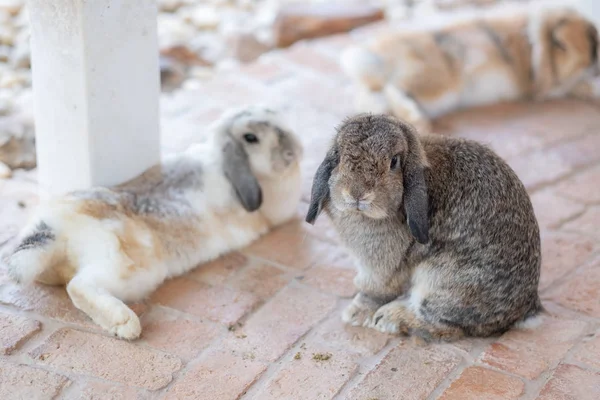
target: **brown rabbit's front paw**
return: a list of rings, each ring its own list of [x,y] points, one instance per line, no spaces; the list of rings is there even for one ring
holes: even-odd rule
[[[369,326],[372,320],[373,315],[376,310],[363,305],[355,304],[357,303],[353,302],[345,308],[342,314],[342,320],[352,326]]]
[[[379,308],[374,314],[372,318],[372,323],[368,326],[383,333],[394,334],[394,335],[401,334],[407,334],[408,332],[409,324],[413,317],[409,310],[405,306],[401,301],[393,301]]]

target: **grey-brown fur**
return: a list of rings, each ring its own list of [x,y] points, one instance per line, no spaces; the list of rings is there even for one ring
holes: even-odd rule
[[[81,200],[87,200],[88,212],[100,219],[109,219],[119,215],[123,215],[139,217],[146,224],[155,230],[162,243],[169,252],[175,252],[187,242],[194,243],[196,238],[190,236],[184,240],[171,232],[174,227],[189,227],[202,225],[201,216],[190,201],[190,195],[205,190],[204,164],[206,160],[176,154],[163,159],[161,163],[150,168],[138,176],[122,184],[110,188],[98,187],[73,192],[68,195]],[[251,168],[248,153],[255,145],[245,143],[233,126],[238,122],[246,126],[245,132],[252,133],[262,137],[276,137],[276,145],[270,149],[268,164],[275,171],[281,171],[301,157],[302,151],[292,134],[270,120],[276,112],[262,107],[248,107],[240,112],[224,117],[213,128],[217,133],[214,137],[222,151],[221,167],[225,176],[231,185],[232,194],[248,212],[256,212],[263,203],[262,190],[257,172]],[[43,222],[28,236],[23,239],[14,252],[27,248],[43,247],[56,239],[54,232]],[[264,120],[259,113],[264,113]],[[6,264],[10,264],[7,256]]]
[[[173,157],[151,168],[132,180],[108,190],[101,188],[74,192],[73,195],[83,199],[98,200],[110,205],[125,205],[128,210],[138,215],[150,215],[160,217],[188,217],[193,214],[186,196],[191,191],[203,189],[203,173],[201,161],[188,158]],[[258,181],[250,167],[244,144],[231,131],[231,125],[220,134],[219,139],[223,154],[223,172],[231,183],[236,196],[248,212],[256,211],[262,205],[262,192]],[[285,132],[279,127],[268,121],[253,121],[248,124],[249,131],[266,134],[273,130],[277,135],[279,146],[272,148],[271,161],[275,168],[280,168],[283,163],[286,168],[295,158],[296,145],[289,136],[290,132]],[[231,124],[242,118],[252,116],[251,110],[244,110],[231,117]],[[287,161],[282,161],[285,154],[289,154]],[[275,113],[267,108],[266,113]]]
[[[322,208],[329,215],[342,239],[358,263],[358,274],[355,282],[360,292],[344,314],[344,319],[352,324],[370,326],[385,332],[414,334],[427,339],[454,339],[464,335],[487,336],[501,333],[542,310],[537,290],[541,263],[539,229],[529,197],[523,185],[509,166],[491,150],[473,141],[437,136],[418,136],[411,126],[388,116],[362,114],[345,121],[340,127],[330,150],[315,177],[307,221],[313,223]],[[399,158],[398,167],[391,169],[391,158],[397,154]],[[370,204],[351,203],[362,197],[368,197]]]
[[[73,196],[83,199],[100,201],[110,206],[125,206],[129,212],[138,215],[151,215],[161,217],[188,217],[193,213],[185,195],[192,190],[202,190],[203,184],[202,177],[203,173],[201,163],[196,160],[180,158],[174,158],[164,161],[160,164],[149,169],[139,176],[121,185],[114,187],[109,190],[102,188],[95,188],[74,192]]]

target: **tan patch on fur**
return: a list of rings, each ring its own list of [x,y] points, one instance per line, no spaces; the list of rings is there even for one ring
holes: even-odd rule
[[[588,33],[590,28],[589,24],[585,21],[580,19],[572,19],[560,28],[556,29],[555,33],[558,40],[570,44],[575,51],[571,52],[558,51],[556,55],[558,71],[560,76],[564,79],[568,76],[573,74],[576,70],[585,69],[591,64],[590,41]]]
[[[238,215],[234,214],[233,210],[227,210],[220,212],[216,212],[215,216],[218,222],[215,224],[218,230],[215,235],[222,237],[228,235],[227,227],[234,226],[239,226],[239,229],[245,229],[254,232],[260,232],[269,229],[270,227],[269,221],[259,212],[251,215],[243,211],[243,215]],[[206,235],[210,235],[210,232],[205,232]]]
[[[59,263],[58,266],[57,271],[59,276],[61,276],[64,282],[67,283],[71,281],[77,272],[77,268],[72,263],[68,262],[63,262],[65,263]]]
[[[142,217],[135,215],[120,204],[116,205],[111,205],[99,200],[85,200],[78,202],[77,212],[98,220],[111,220],[121,224],[123,228],[114,232],[120,242],[120,249],[124,256],[125,265],[122,265],[121,278],[126,279],[134,275],[138,272],[162,260],[164,256],[164,249],[158,234],[171,235],[177,240],[182,239],[183,235],[172,235],[181,224],[167,224],[161,221],[157,221],[161,226],[160,232],[148,224],[150,217]]]
[[[162,246],[155,233],[149,229],[143,221],[138,221],[134,218],[126,218],[122,220],[123,224],[123,231],[117,234],[120,244],[120,249],[131,261],[127,266],[123,265],[124,269],[121,273],[121,278],[126,279],[136,274],[136,273],[149,267],[162,259]],[[144,243],[140,238],[145,237],[151,243]]]
[[[565,11],[558,11],[547,15],[541,25],[541,33],[530,39],[528,29],[533,17],[524,11],[507,17],[479,19],[455,24],[441,29],[407,33],[403,32],[383,35],[368,48],[384,60],[388,83],[409,94],[422,103],[434,102],[453,92],[460,91],[464,83],[465,61],[461,54],[464,49],[476,49],[482,52],[485,61],[476,71],[467,71],[471,76],[505,70],[506,76],[512,78],[524,98],[530,97],[536,92],[546,92],[555,87],[557,83],[573,78],[591,65],[592,26],[578,14]],[[542,48],[541,64],[535,73],[536,85],[532,80],[532,48],[530,40]],[[558,50],[552,38],[553,31],[555,37],[566,44],[569,51]]]
[[[78,269],[69,262],[65,260],[66,261],[59,262],[55,264],[50,268],[44,271],[36,280],[41,283],[52,286],[57,285],[64,285],[69,283],[73,279]]]
[[[536,72],[536,92],[544,94],[560,83],[576,76],[592,65],[591,53],[592,39],[591,34],[595,32],[595,28],[587,21],[578,14],[567,11],[558,11],[547,14],[532,38],[541,49],[539,66]],[[566,51],[559,47],[565,46]]]
[[[163,179],[163,174],[162,165],[158,164],[151,167],[145,171],[140,175],[133,178],[128,181],[118,185],[114,187],[118,189],[120,188],[133,187],[142,188],[149,185],[151,186],[154,183],[161,182]]]
[[[50,259],[46,261],[48,266],[36,279],[37,282],[52,286],[60,286],[68,284],[73,278],[77,272],[78,268],[69,259],[68,254],[62,251],[53,251]],[[57,243],[53,244],[56,246],[63,246],[62,238],[58,238]]]
[[[457,88],[460,84],[460,67],[448,63],[448,59],[436,41],[432,33],[415,33],[409,34],[391,35],[384,37],[374,45],[372,49],[385,60],[386,64],[391,66],[390,71],[391,78],[390,83],[422,101],[433,101],[441,97],[449,91]]]
[[[527,34],[528,19],[526,15],[518,15],[508,19],[491,19],[484,21],[493,31],[501,42],[502,47],[510,58],[510,66],[515,77],[518,86],[523,94],[528,96],[532,94],[533,86],[531,71],[532,66],[531,53],[531,46]],[[503,62],[502,57],[497,48],[492,50],[495,54],[496,62]]]
[[[108,204],[105,202],[98,200],[84,200],[78,202],[77,212],[81,214],[86,215],[98,220],[107,219],[117,219],[126,213],[122,205],[117,206]]]

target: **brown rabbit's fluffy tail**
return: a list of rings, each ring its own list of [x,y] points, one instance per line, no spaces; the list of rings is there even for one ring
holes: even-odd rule
[[[520,329],[528,330],[537,328],[542,322],[542,316],[547,313],[541,302],[538,296],[529,311],[524,315],[522,319],[515,324],[515,328]]]

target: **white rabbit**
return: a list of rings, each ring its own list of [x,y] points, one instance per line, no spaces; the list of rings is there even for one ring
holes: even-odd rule
[[[431,132],[431,120],[456,110],[502,102],[532,99],[541,100],[566,97],[575,97],[590,100],[600,98],[600,87],[596,78],[600,75],[598,56],[599,39],[596,25],[571,7],[549,7],[542,5],[531,9],[507,10],[453,22],[444,26],[383,34],[357,46],[352,46],[344,51],[340,61],[345,72],[356,84],[355,106],[358,112],[388,113],[409,122],[422,133]]]
[[[43,204],[36,211],[31,222],[21,231],[19,244],[6,259],[9,275],[17,282],[26,284],[35,281],[53,285],[65,285],[72,302],[107,331],[121,338],[132,339],[138,338],[142,330],[138,317],[124,302],[142,300],[167,279],[184,274],[199,265],[230,251],[244,247],[274,227],[288,221],[295,215],[301,196],[301,178],[299,165],[303,152],[302,146],[294,134],[280,121],[277,113],[263,106],[251,106],[228,112],[211,127],[206,143],[192,145],[183,153],[168,157],[133,180],[113,188],[96,188],[71,193]]]

